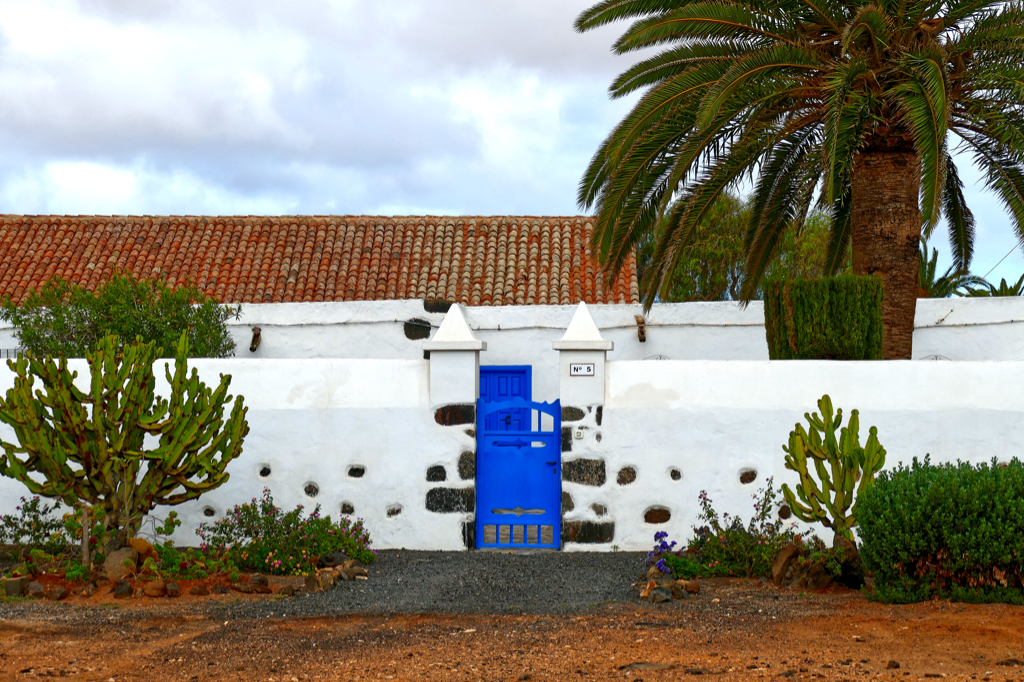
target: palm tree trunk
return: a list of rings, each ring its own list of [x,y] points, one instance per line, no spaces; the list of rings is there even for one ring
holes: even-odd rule
[[[884,359],[910,359],[919,274],[918,251],[922,221],[918,200],[920,181],[920,165],[916,152],[901,150],[897,151],[864,151],[858,154],[851,177],[852,205],[851,223],[852,269],[855,274],[872,274],[880,276],[883,282],[882,322],[884,330],[883,355]]]

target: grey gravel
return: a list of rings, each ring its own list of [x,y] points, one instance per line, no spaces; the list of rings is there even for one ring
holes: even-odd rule
[[[493,551],[447,552],[389,550],[380,552],[377,561],[369,567],[370,580],[338,583],[334,590],[299,596],[287,603],[246,602],[227,608],[235,615],[256,615],[263,611],[272,611],[275,617],[287,615],[329,615],[347,613],[434,613],[535,614],[577,612],[593,609],[609,603],[636,602],[636,589],[631,586],[643,572],[645,552],[499,552]]]

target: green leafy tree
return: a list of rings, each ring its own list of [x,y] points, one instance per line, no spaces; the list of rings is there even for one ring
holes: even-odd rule
[[[964,271],[955,271],[953,265],[941,275],[937,275],[937,267],[938,253],[936,249],[932,249],[930,258],[928,254],[927,239],[922,239],[920,243],[919,298],[948,298],[955,294],[960,296],[969,291],[974,287],[988,285],[984,279]]]
[[[30,352],[7,362],[15,376],[14,385],[0,401],[0,420],[15,430],[15,442],[0,441],[0,474],[23,482],[33,494],[59,499],[71,508],[83,501],[92,506],[92,518],[103,525],[112,548],[121,546],[136,533],[144,515],[160,505],[176,505],[196,498],[228,481],[227,465],[239,456],[248,427],[242,396],[233,399],[227,392],[232,377],[222,374],[217,388],[209,389],[187,365],[189,346],[187,335],[183,333],[176,348],[173,373],[165,362],[165,374],[170,390],[169,400],[156,396],[153,364],[158,353],[155,342],[121,345],[115,336],[105,336],[87,356],[90,374],[89,389],[82,391],[74,382],[78,374],[69,370],[67,358],[37,357]],[[225,408],[234,402],[229,416],[225,420]],[[36,378],[42,386],[36,391]]]
[[[708,215],[695,229],[693,240],[681,251],[670,278],[661,289],[659,300],[668,302],[740,300],[746,277],[744,236],[750,213],[750,204],[728,193],[719,198]],[[805,222],[786,231],[778,251],[766,270],[769,278],[819,277],[824,275],[829,226],[828,216],[814,211]],[[657,241],[653,237],[642,241],[637,250],[638,277],[642,288],[648,277],[656,277]],[[762,292],[759,286],[753,298],[762,298]]]
[[[0,308],[0,318],[13,324],[21,346],[39,356],[83,357],[105,336],[114,335],[123,340],[141,338],[146,342],[155,341],[164,358],[173,355],[181,333],[188,333],[190,357],[228,357],[233,355],[235,344],[226,327],[226,320],[240,315],[240,306],[222,306],[191,284],[173,289],[160,281],[139,281],[130,273],[114,273],[93,292],[58,278],[47,281],[39,292],[31,291],[20,305],[8,297]]]
[[[788,228],[803,221],[815,204],[832,219],[825,268],[837,273],[850,247],[853,274],[875,274],[884,282],[885,358],[910,358],[918,281],[918,240],[946,218],[956,270],[968,270],[973,252],[974,219],[964,200],[962,180],[947,146],[952,132],[981,169],[985,182],[1005,205],[1019,237],[1024,231],[1024,4],[991,0],[840,2],[833,0],[603,0],[578,16],[576,30],[589,31],[623,19],[634,21],[613,46],[617,53],[664,48],[623,72],[609,87],[613,98],[643,92],[638,103],[601,144],[579,184],[579,205],[596,211],[593,245],[609,277],[618,273],[634,248],[646,238],[657,239],[656,257],[643,291],[645,305],[652,305],[720,196],[752,177],[755,183],[744,243],[746,253],[743,298],[752,299]]]

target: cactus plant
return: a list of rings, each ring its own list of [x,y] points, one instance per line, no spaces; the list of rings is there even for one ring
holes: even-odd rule
[[[825,395],[817,402],[820,413],[804,414],[811,427],[806,431],[799,422],[790,434],[788,447],[784,446],[786,467],[798,473],[800,480],[795,493],[786,483],[782,487],[783,494],[792,512],[800,519],[809,523],[821,523],[835,532],[835,543],[843,539],[853,541],[852,528],[856,527],[856,497],[872,484],[875,475],[884,464],[886,451],[878,442],[876,426],[870,427],[869,436],[863,448],[860,444],[858,410],[852,410],[847,427],[842,427],[842,409],[837,410],[834,416],[830,397]],[[812,461],[818,482],[812,475],[807,464]]]
[[[83,501],[92,506],[93,519],[106,527],[111,549],[121,546],[136,533],[144,515],[160,505],[179,505],[227,482],[226,466],[239,455],[248,427],[242,396],[235,398],[230,415],[225,421],[225,407],[234,400],[227,392],[232,377],[222,374],[217,389],[211,389],[201,382],[195,369],[187,373],[188,339],[184,333],[177,346],[173,373],[165,362],[165,374],[170,390],[169,399],[156,396],[153,364],[159,352],[155,344],[138,340],[120,348],[117,336],[106,336],[87,357],[91,381],[85,392],[73,383],[79,373],[68,371],[66,358],[37,357],[29,353],[7,363],[15,375],[14,385],[0,401],[0,420],[13,428],[17,443],[0,440],[0,474],[22,481],[34,494],[59,499],[71,507]],[[33,390],[36,377],[42,382],[41,390]]]

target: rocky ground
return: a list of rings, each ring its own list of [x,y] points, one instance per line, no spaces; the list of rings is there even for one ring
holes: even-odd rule
[[[719,579],[701,582],[698,594],[660,604],[639,601],[641,563],[639,555],[563,553],[526,556],[483,553],[384,552],[366,581],[340,583],[330,591],[293,597],[229,594],[197,599],[141,598],[81,605],[11,599],[0,605],[0,680],[29,680],[51,676],[94,681],[175,680],[473,680],[678,680],[706,676],[742,680],[801,679],[824,680],[952,678],[1024,681],[1024,608],[1004,605],[970,605],[941,602],[904,606],[873,604],[853,590],[809,592],[754,580]]]

